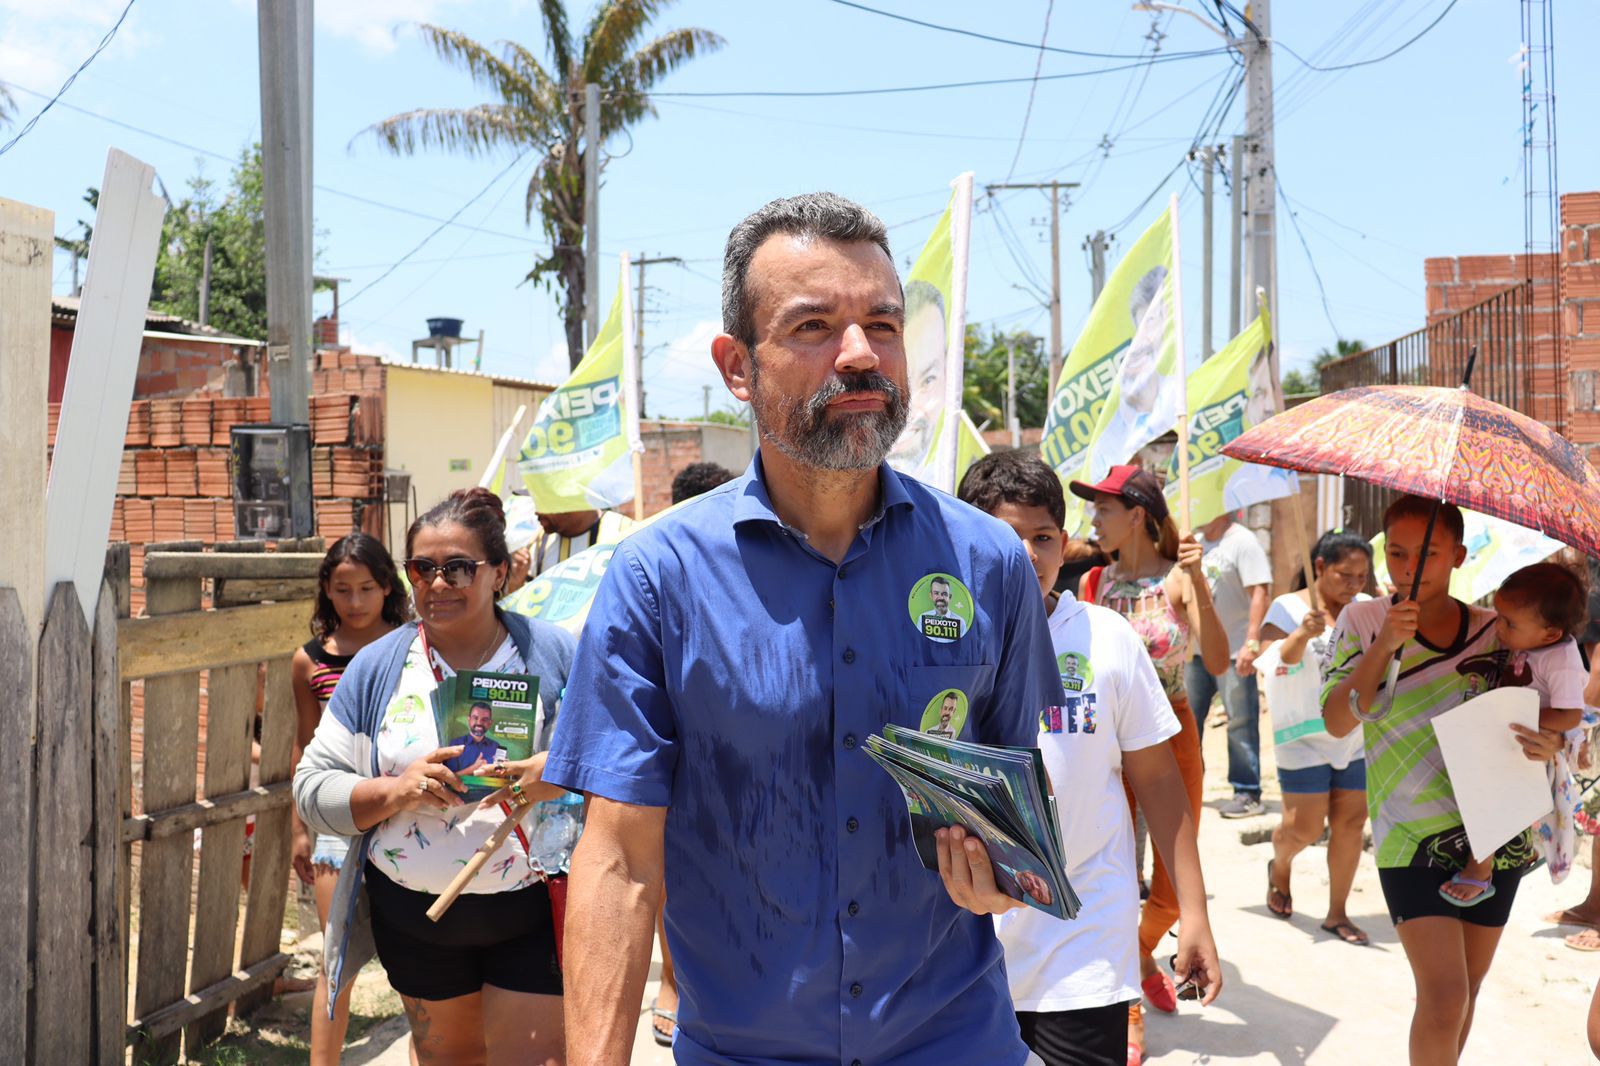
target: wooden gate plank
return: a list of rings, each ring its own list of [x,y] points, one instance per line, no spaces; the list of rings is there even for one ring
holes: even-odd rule
[[[139,895],[139,919],[135,1015],[145,1017],[182,999],[185,995],[193,850],[192,836],[181,834],[142,843]],[[191,672],[148,679],[144,684],[143,809],[151,813],[195,801],[198,748],[198,672]],[[146,589],[146,610],[151,616],[200,610],[200,581],[192,578],[148,579]],[[163,1065],[177,1062],[180,1036],[176,1033],[136,1045],[135,1062]]]
[[[241,816],[203,829],[193,951],[189,989],[195,993],[233,974],[246,820]],[[208,798],[235,793],[249,786],[250,756],[259,669],[255,663],[210,670],[209,675],[204,793]],[[190,1055],[222,1034],[226,1024],[226,1002],[188,1027],[185,1038]]]
[[[97,607],[93,641],[94,681],[94,737],[93,920],[92,935],[94,964],[94,1060],[101,1063],[121,1062],[124,1054],[127,1005],[126,912],[124,908],[124,845],[121,838],[123,798],[122,753],[128,738],[121,732],[123,689],[117,670],[117,618],[121,602],[112,570],[103,584]]]
[[[279,952],[290,862],[291,811],[286,807],[262,813],[257,817],[245,925],[241,948],[240,968],[247,969]],[[262,785],[289,779],[291,773],[296,716],[291,683],[291,657],[283,657],[268,662],[260,747],[259,778]],[[238,1010],[242,1013],[252,1010],[270,997],[270,987],[251,991],[239,1000]]]
[[[32,666],[37,646],[33,628],[24,614],[17,589],[0,586],[0,691],[8,695],[0,705],[0,809],[9,813],[0,820],[0,855],[18,857],[21,861],[0,862],[0,945],[10,945],[0,952],[0,1004],[12,1005],[0,1012],[0,1062],[27,1062],[27,1001],[31,952],[28,948],[31,887],[33,760],[31,725],[35,688]]]
[[[39,708],[36,749],[35,884],[35,979],[30,1040],[37,1060],[68,1063],[90,1062],[91,1027],[84,1023],[92,1017],[93,954],[86,950],[85,932],[91,928],[91,881],[94,729],[93,706],[93,662],[89,631],[73,585],[62,581],[53,590],[39,647]]]

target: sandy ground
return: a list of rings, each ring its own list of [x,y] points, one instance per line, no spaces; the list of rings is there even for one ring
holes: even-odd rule
[[[1407,1033],[1414,1001],[1410,972],[1385,910],[1370,854],[1364,854],[1349,909],[1353,919],[1371,935],[1371,947],[1353,947],[1317,930],[1327,902],[1325,851],[1315,847],[1298,856],[1293,870],[1294,919],[1285,923],[1265,908],[1264,866],[1272,851],[1262,839],[1277,822],[1277,789],[1267,753],[1266,817],[1224,822],[1215,809],[1232,794],[1226,784],[1224,730],[1212,727],[1205,738],[1208,774],[1201,838],[1214,930],[1222,957],[1226,984],[1221,999],[1209,1009],[1185,1004],[1175,1017],[1147,1012],[1148,1062],[1168,1066],[1191,1063],[1389,1064],[1405,1062]],[[1584,1034],[1586,1009],[1600,969],[1600,954],[1582,954],[1566,948],[1561,937],[1572,930],[1545,925],[1540,916],[1583,898],[1589,870],[1580,867],[1564,886],[1554,886],[1542,869],[1525,880],[1480,1000],[1475,1025],[1463,1062],[1472,1066],[1527,1066],[1592,1062]],[[408,1062],[405,1019],[381,1016],[397,1008],[378,971],[363,974],[365,1026],[344,1057],[350,1066],[405,1066]],[[642,1005],[633,1063],[669,1064],[670,1053],[652,1043],[647,1010]],[[659,960],[653,965],[644,1003],[655,997]]]

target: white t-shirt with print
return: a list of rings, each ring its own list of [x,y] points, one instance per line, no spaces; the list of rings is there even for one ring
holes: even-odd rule
[[[1572,709],[1585,707],[1583,693],[1588,681],[1588,675],[1575,641],[1569,636],[1552,645],[1528,651],[1511,653],[1508,675],[1502,679],[1501,686],[1527,685],[1539,695],[1541,709]]]
[[[1122,753],[1157,745],[1181,729],[1142,643],[1128,622],[1112,610],[1080,602],[1065,592],[1048,620],[1058,665],[1069,655],[1081,688],[1068,692],[1058,715],[1048,710],[1038,740],[1060,813],[1063,856],[1070,882],[1083,904],[1079,918],[1066,922],[1029,907],[996,917],[996,929],[1005,949],[1006,967],[1016,1010],[1063,1011],[1107,1006],[1136,999],[1140,995],[1136,937],[1139,906],[1132,823],[1122,780]]]
[[[503,821],[504,813],[497,808],[480,812],[471,800],[446,812],[419,810],[399,812],[373,829],[368,861],[402,887],[437,895],[443,892],[470,857]],[[375,739],[380,774],[397,777],[413,762],[441,746],[430,698],[438,683],[424,656],[420,633],[408,652],[400,679]],[[464,891],[485,894],[518,889],[543,879],[533,868],[515,834],[508,838]],[[509,634],[480,670],[502,673],[524,673],[528,670]],[[434,663],[445,677],[453,676],[454,671],[434,652]]]
[[[1321,705],[1321,666],[1332,631],[1331,627],[1309,641],[1298,664],[1283,664],[1280,658],[1283,640],[1273,641],[1255,662],[1273,727],[1273,740],[1276,765],[1283,769],[1300,769],[1327,764],[1340,771],[1364,756],[1363,730],[1357,729],[1341,738],[1330,735],[1323,724]],[[1311,608],[1294,592],[1275,598],[1264,621],[1288,635],[1297,629]],[[1354,602],[1363,602],[1369,597],[1360,593]]]

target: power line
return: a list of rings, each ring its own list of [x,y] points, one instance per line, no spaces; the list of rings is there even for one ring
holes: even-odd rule
[[[1043,29],[1033,79],[1030,83],[1029,93],[1022,124],[1012,162],[1004,180],[1008,183],[1014,174],[1026,141],[1028,126],[1036,94],[1038,80],[1042,70],[1051,16],[1053,12],[1054,0],[1048,0]]]
[[[1168,53],[1161,56],[1147,57],[1143,61],[1087,70],[1040,76],[1036,79],[1028,77],[980,80],[911,86],[839,90],[761,90],[652,92],[640,95],[648,99],[750,97],[798,98],[843,97],[907,93],[1029,83],[1033,81],[1051,81],[1095,76],[1143,68],[1152,63],[1176,61],[1197,53]]]
[[[452,214],[448,219],[444,220],[410,250],[393,263],[390,267],[372,281],[368,283],[351,296],[341,302],[342,307],[346,307],[356,299],[389,276],[396,269],[476,202],[496,184],[521,163],[531,149],[525,149],[512,160],[510,164]]]
[[[232,157],[81,107],[61,101],[59,107],[153,139],[233,166],[239,163],[238,157]],[[432,222],[444,222],[440,217],[317,183],[314,188],[318,191],[385,210]],[[545,248],[541,243],[524,235],[470,226],[457,222],[451,224],[459,228]],[[5,87],[42,99],[46,98],[45,94],[13,82],[0,81]]]
[[[1458,0],[1449,0],[1444,9],[1415,35],[1388,52],[1372,58],[1331,66],[1320,66],[1305,59],[1286,44],[1274,38],[1271,43],[1295,59],[1308,69],[1320,72],[1333,72],[1354,69],[1382,62],[1400,53],[1425,36],[1441,22],[1457,4]],[[1229,0],[1221,0],[1227,9],[1240,19],[1253,34],[1260,38],[1259,31],[1251,20]]]
[[[1317,285],[1323,310],[1329,325],[1337,339],[1343,336],[1333,319],[1324,284],[1295,212],[1289,205],[1280,174],[1273,168],[1279,195],[1285,201],[1285,207],[1306,257]]]
[[[38,122],[60,99],[71,87],[78,78],[112,41],[131,10],[135,0],[128,0],[120,15],[93,51],[68,77],[53,97],[49,98],[45,104],[4,146],[0,146],[0,155],[4,155],[35,127]]]
[[[831,0],[840,5],[925,28],[991,42],[1060,54],[1091,58],[1114,59],[1125,59],[1140,58],[1135,54],[1085,51],[1051,46],[1037,45],[1026,41],[1010,39],[930,22],[875,8],[850,0]],[[1187,58],[1214,55],[1226,52],[1226,48],[1172,54],[1174,58]]]

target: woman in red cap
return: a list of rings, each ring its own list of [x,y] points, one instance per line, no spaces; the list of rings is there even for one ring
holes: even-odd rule
[[[1199,732],[1185,693],[1184,675],[1191,639],[1196,637],[1205,668],[1218,675],[1231,665],[1227,639],[1201,568],[1202,548],[1191,533],[1180,535],[1155,474],[1135,466],[1119,464],[1098,484],[1071,482],[1072,493],[1092,503],[1092,525],[1097,543],[1114,561],[1086,572],[1080,584],[1080,599],[1110,608],[1128,619],[1144,643],[1182,729],[1168,741],[1183,777],[1195,821],[1199,820],[1203,776]],[[1141,988],[1153,1007],[1168,1013],[1176,1010],[1176,993],[1170,977],[1155,964],[1154,948],[1179,918],[1177,892],[1158,853],[1139,926]],[[1130,1042],[1144,1048],[1140,1003],[1130,1005]],[[1130,809],[1135,799],[1129,790]]]

